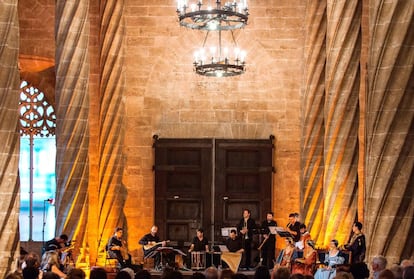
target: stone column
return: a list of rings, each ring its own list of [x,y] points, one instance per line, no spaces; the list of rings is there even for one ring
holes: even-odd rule
[[[19,255],[19,233],[20,187],[18,177],[19,149],[20,137],[17,128],[18,119],[19,89],[19,83],[20,79],[18,67],[19,41],[19,29],[17,5],[18,5],[18,0],[5,0],[0,2],[0,101],[0,139],[2,143],[0,147],[0,227],[0,277],[5,278],[6,274],[16,269]]]
[[[326,43],[326,0],[320,1],[309,0],[307,4],[305,53],[304,57],[305,61],[304,93],[302,99],[302,150],[301,154],[302,186],[302,196],[301,201],[304,214],[304,218],[303,222],[307,225],[313,239],[318,243],[323,241],[324,232],[321,229],[324,214],[323,209],[323,203],[324,199],[323,190],[323,180],[324,168],[323,161],[324,139],[324,117],[325,83]]]
[[[361,34],[360,30],[361,24],[362,2],[358,0],[327,0],[327,47],[325,111],[324,115],[325,123],[324,156],[325,171],[324,176],[324,217],[322,229],[325,233],[324,243],[328,243],[331,239],[335,238],[341,243],[346,243],[357,211],[357,193],[358,133],[359,114],[358,107],[358,98],[360,82],[360,67],[359,63],[361,47]]]
[[[389,263],[394,263],[414,255],[414,242],[412,236],[414,228],[414,176],[413,172],[414,160],[414,75],[413,67],[414,61],[414,1],[371,1],[370,18],[370,34],[371,40],[368,64],[368,80],[366,134],[367,139],[366,148],[367,153],[366,168],[366,211],[365,211],[368,254],[369,257],[381,254],[387,257]]]
[[[56,157],[56,175],[57,179],[56,188],[56,214],[57,234],[64,233],[68,234],[70,239],[76,239],[75,254],[85,255],[84,248],[88,246],[85,240],[88,206],[88,144],[89,140],[88,115],[89,100],[88,95],[89,61],[88,57],[89,27],[88,17],[89,1],[59,0],[56,3],[56,113],[57,117],[56,126],[57,153]],[[84,261],[83,257],[78,257],[78,263]]]
[[[101,2],[100,15],[100,45],[101,49],[100,56],[100,67],[101,71],[100,80],[101,108],[100,106],[99,125],[100,130],[99,143],[99,152],[100,156],[99,163],[99,195],[97,211],[99,223],[98,227],[101,238],[99,249],[98,251],[102,251],[106,245],[107,241],[114,232],[115,227],[124,227],[124,238],[127,239],[127,231],[124,208],[127,193],[122,181],[124,166],[123,148],[125,129],[124,125],[125,109],[124,100],[125,82],[124,59],[125,28],[124,17],[124,0],[107,0]]]

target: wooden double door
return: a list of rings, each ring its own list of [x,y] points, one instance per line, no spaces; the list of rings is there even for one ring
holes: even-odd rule
[[[188,247],[198,228],[203,228],[206,236],[212,244],[223,240],[221,227],[235,227],[242,217],[242,210],[246,208],[251,209],[251,216],[258,224],[265,219],[265,213],[271,209],[273,145],[272,140],[236,140],[214,139],[158,139],[154,142],[155,156],[155,221],[159,228],[160,237],[171,241],[173,246],[182,247]]]

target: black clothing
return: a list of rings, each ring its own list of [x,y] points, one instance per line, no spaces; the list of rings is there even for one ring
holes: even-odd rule
[[[192,244],[194,244],[193,252],[194,251],[196,252],[201,251],[206,251],[206,245],[208,245],[208,239],[204,237],[203,238],[201,241],[197,236],[193,238]]]
[[[261,249],[262,264],[266,266],[270,269],[273,268],[274,264],[275,257],[275,253],[276,235],[270,233],[269,227],[275,227],[277,226],[277,222],[273,220],[269,221],[266,220],[262,222],[261,227],[264,233],[269,235],[266,241],[263,245]]]
[[[145,235],[139,240],[139,244],[143,245],[143,246],[148,244],[150,242],[156,242],[156,243],[160,242],[160,239],[158,235],[153,236],[151,233],[149,233]],[[155,250],[159,247],[160,247],[163,245],[160,243],[148,249],[143,248],[144,253],[144,257],[146,257]],[[157,253],[153,256],[154,260],[155,268],[158,269],[160,269],[161,259],[160,253]]]
[[[291,234],[294,242],[296,242],[300,241],[301,236],[300,229],[300,223],[296,221],[293,225],[289,223],[287,226],[290,230],[294,231],[298,234],[295,235]]]
[[[151,233],[149,233],[145,235],[139,240],[139,244],[144,245],[142,246],[146,245],[150,242],[154,242],[156,243],[160,242],[160,239],[158,235],[153,236]],[[143,247],[144,252],[144,256],[146,256],[154,250],[159,247],[163,245],[161,243],[157,245],[156,245],[149,249],[148,248],[147,250]]]
[[[345,245],[346,249],[352,252],[352,258],[351,256],[352,264],[358,263],[362,263],[364,261],[365,257],[366,247],[365,241],[365,237],[362,233],[357,235],[353,235],[349,244]]]
[[[55,239],[57,238],[54,238],[50,240],[45,243],[44,247],[44,251],[49,251],[56,250],[62,248],[61,244]]]
[[[250,218],[245,222],[244,218],[242,218],[237,226],[237,229],[239,234],[243,227],[247,227],[248,232],[246,233],[248,234],[241,234],[242,241],[243,245],[243,249],[245,250],[244,254],[245,256],[244,267],[248,268],[249,267],[251,266],[251,253],[252,247],[253,231],[256,227],[255,221],[254,220]]]
[[[122,268],[128,267],[132,267],[131,258],[128,254],[129,258],[124,260],[120,250],[111,250],[111,248],[115,246],[119,246],[122,247],[122,241],[117,238],[116,236],[112,236],[108,242],[107,247],[108,254],[110,258],[112,258],[117,259]]]
[[[241,237],[237,237],[233,240],[232,238],[228,238],[226,241],[226,247],[228,248],[229,252],[236,252],[244,247],[242,247],[242,242],[240,238]]]

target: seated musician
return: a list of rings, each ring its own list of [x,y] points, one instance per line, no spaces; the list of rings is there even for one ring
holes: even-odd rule
[[[244,253],[244,250],[242,246],[242,242],[240,238],[240,237],[237,236],[237,231],[234,229],[233,228],[230,232],[229,237],[226,241],[226,245],[229,251],[230,252]]]
[[[295,244],[294,240],[290,237],[286,237],[285,240],[286,245],[284,249],[281,250],[276,261],[274,268],[276,270],[280,267],[285,267],[289,269],[290,270],[291,269],[291,265],[294,259],[297,258],[297,253],[295,248]]]
[[[159,268],[161,263],[160,254],[158,253],[151,253],[159,247],[163,247],[166,246],[167,241],[160,241],[160,239],[157,233],[158,233],[158,227],[154,224],[151,228],[150,233],[146,234],[139,240],[139,245],[143,245],[144,257],[145,258],[146,258],[152,254],[154,259],[155,265],[157,269]]]
[[[202,228],[198,228],[200,229],[197,229],[196,235],[193,239],[192,243],[188,251],[190,253],[194,251],[195,252],[204,251],[208,252],[209,251],[208,240],[205,236],[204,238],[204,231]]]
[[[121,227],[117,227],[114,234],[109,240],[107,245],[107,249],[109,257],[112,258],[117,259],[122,268],[128,267],[132,267],[131,258],[127,251],[126,243],[123,239],[122,241],[123,230]]]
[[[319,268],[315,274],[314,277],[318,279],[331,279],[335,278],[336,274],[336,269],[337,265],[339,265],[344,264],[345,260],[344,256],[343,256],[338,248],[338,241],[334,239],[330,241],[329,245],[329,249],[328,253],[326,253],[324,260],[325,267],[323,268]]]
[[[189,249],[188,252],[191,255],[192,252],[209,252],[208,240],[205,236],[204,238],[204,231],[202,228],[198,228],[196,232],[196,236],[193,239]],[[191,261],[190,263],[191,257],[187,257],[186,262],[187,267],[191,267]]]
[[[294,262],[292,266],[292,274],[296,274],[297,273],[305,275],[309,275],[313,276],[315,270],[316,264],[316,262],[318,258],[317,252],[315,249],[315,244],[312,240],[308,240],[306,243],[303,253],[303,258],[299,258],[294,260]]]
[[[44,251],[60,250],[62,248],[66,247],[66,243],[68,240],[68,236],[65,234],[63,234],[58,237],[56,237],[48,241],[44,244]]]

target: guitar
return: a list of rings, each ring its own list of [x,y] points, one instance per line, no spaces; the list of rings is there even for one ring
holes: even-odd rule
[[[162,245],[163,241],[159,242],[147,242],[149,243],[143,246],[143,247],[145,251],[149,250],[155,247],[155,246]],[[167,240],[165,242],[167,243],[171,241]]]

